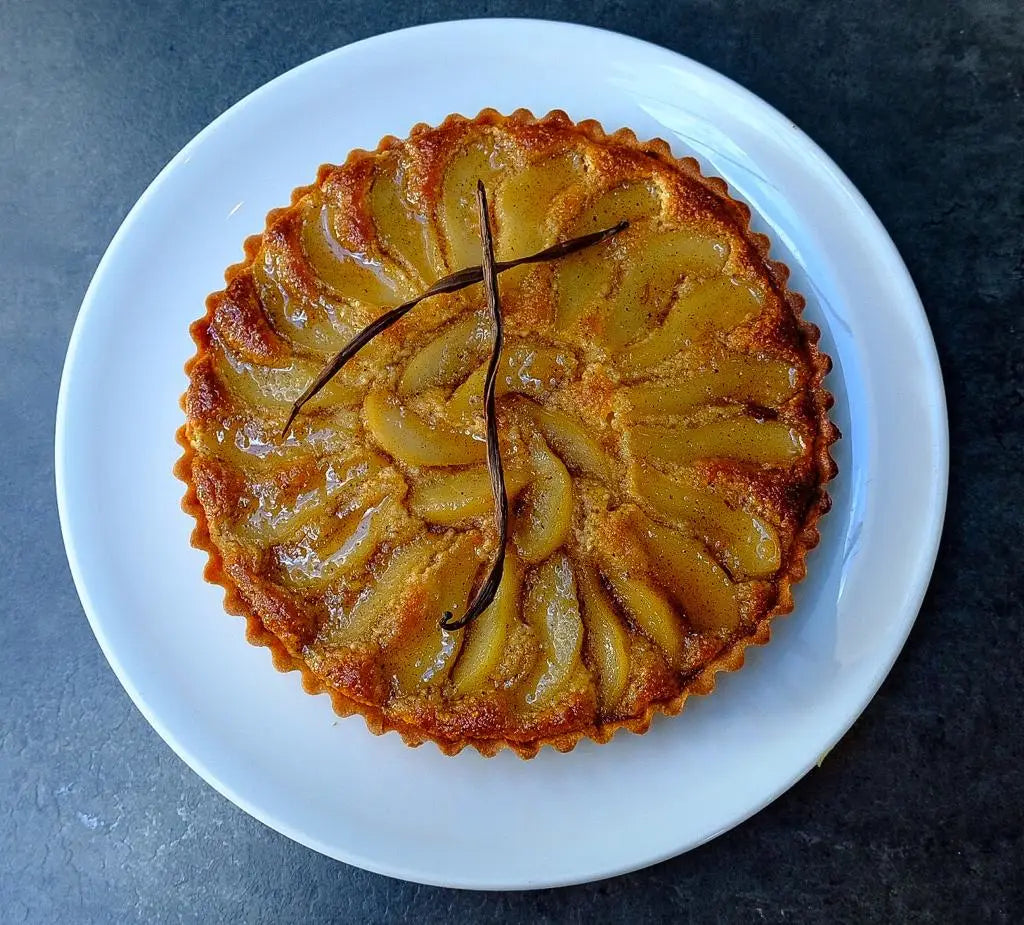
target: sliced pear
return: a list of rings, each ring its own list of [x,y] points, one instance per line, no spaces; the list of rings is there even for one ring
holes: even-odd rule
[[[341,577],[355,573],[364,567],[385,537],[385,526],[397,511],[397,504],[389,498],[369,508],[357,506],[338,517],[335,524],[327,524],[319,539],[302,541],[292,548],[279,546],[278,558],[292,583],[301,586],[322,587]]]
[[[558,261],[554,273],[555,309],[555,328],[562,331],[571,330],[582,320],[610,289],[615,275],[616,265],[607,245],[587,249]]]
[[[348,250],[338,239],[335,233],[334,207],[313,201],[305,208],[302,215],[301,238],[303,248],[310,265],[317,275],[336,296],[379,306],[396,305],[413,294],[410,286],[396,266],[385,266],[378,258]]]
[[[616,595],[637,626],[665,655],[671,666],[679,666],[683,659],[685,636],[682,622],[665,596],[649,582],[616,569],[608,569],[606,575]]]
[[[629,636],[606,593],[596,573],[587,565],[577,571],[577,582],[582,604],[583,619],[586,631],[586,643],[590,661],[596,672],[599,700],[602,713],[606,715],[612,711],[622,696],[629,678],[630,662],[630,649]]]
[[[348,613],[332,619],[321,632],[319,642],[330,647],[367,640],[376,637],[386,640],[393,636],[403,616],[402,599],[412,584],[422,581],[422,572],[436,553],[441,540],[433,534],[426,534],[396,550],[377,579],[363,591]]]
[[[269,423],[246,414],[233,416],[217,424],[216,428],[198,430],[192,435],[193,444],[200,452],[229,462],[242,471],[275,470],[282,466],[305,461],[311,456],[322,454],[347,455],[350,451],[359,427],[359,412],[341,410],[328,417],[301,417],[291,429],[287,438],[281,439],[280,425],[284,420],[283,414],[277,423]]]
[[[482,462],[486,455],[485,443],[466,434],[441,426],[432,425],[399,403],[395,397],[384,391],[372,391],[364,400],[363,408],[367,429],[386,452],[407,465],[422,466],[447,466],[466,465]]]
[[[455,323],[416,353],[408,363],[399,384],[399,394],[406,396],[432,386],[451,386],[465,379],[486,354],[493,334],[491,325],[485,314],[474,314]]]
[[[571,225],[572,234],[584,234],[605,229],[625,220],[635,223],[657,216],[661,210],[660,198],[654,187],[644,182],[634,181],[601,193],[586,207]]]
[[[582,663],[580,658],[583,640],[583,625],[580,614],[572,565],[564,554],[557,554],[536,569],[533,581],[528,590],[524,605],[524,618],[533,630],[541,648],[541,654],[532,674],[524,684],[525,700],[529,706],[536,708],[548,703],[569,687]]]
[[[379,241],[387,253],[403,263],[423,288],[445,274],[444,264],[438,243],[430,225],[419,210],[409,200],[403,187],[404,172],[397,163],[385,161],[377,171],[369,193],[369,206]]]
[[[671,231],[630,243],[631,257],[618,286],[610,297],[610,311],[607,324],[603,332],[603,340],[610,349],[617,350],[632,342],[662,314],[679,280],[694,275],[710,275],[718,272],[725,263],[729,250],[726,244],[713,238],[697,235],[690,231]]]
[[[410,492],[408,501],[410,509],[417,516],[431,523],[448,526],[470,518],[493,514],[494,502],[489,473],[485,467],[475,467],[455,472],[431,474],[415,485]],[[503,465],[506,491],[510,504],[532,479],[531,469],[514,457],[507,457],[503,453]]]
[[[506,159],[488,135],[473,141],[454,156],[449,163],[443,178],[439,218],[447,249],[448,262],[453,270],[480,264],[480,233],[476,199],[476,184],[480,179],[488,190],[494,187],[496,178],[507,168]]]
[[[760,421],[744,416],[736,416],[694,427],[665,427],[654,425],[637,425],[629,431],[629,446],[634,455],[685,465],[699,459],[722,458],[757,464],[784,465],[797,460],[804,451],[804,442],[799,432],[781,421]]]
[[[446,680],[460,652],[465,630],[448,631],[439,625],[444,612],[451,612],[456,620],[465,614],[473,583],[480,566],[472,540],[464,533],[428,575],[423,590],[426,603],[420,623],[409,642],[398,646],[394,661],[396,677],[401,691],[412,691],[440,683]]]
[[[524,562],[531,564],[544,560],[564,544],[571,531],[573,508],[573,483],[566,466],[538,439],[531,447],[530,458],[534,479],[526,492],[513,524],[513,540]]]
[[[633,490],[663,516],[671,521],[692,527],[704,541],[709,544],[734,576],[767,577],[775,573],[780,565],[781,553],[777,531],[768,522],[741,509],[733,509],[707,489],[697,489],[672,479],[649,467],[634,467],[630,474]]]
[[[385,464],[383,459],[375,454],[356,453],[345,459],[323,462],[305,470],[304,475],[283,484],[280,476],[253,484],[252,492],[258,505],[245,523],[246,532],[266,543],[279,543],[293,536],[303,527],[317,518],[327,516],[330,507],[342,503],[349,497]]]
[[[559,260],[555,272],[555,327],[559,330],[569,330],[578,325],[610,290],[616,274],[618,263],[614,243],[608,243]],[[594,232],[611,227],[624,220],[636,223],[660,213],[660,200],[652,187],[645,183],[629,183],[598,195],[569,226],[570,234],[578,235]]]
[[[597,441],[589,435],[583,423],[558,410],[542,408],[539,404],[524,399],[521,406],[555,452],[570,469],[578,474],[601,480],[610,478],[611,466],[607,456]]]
[[[691,624],[699,630],[711,632],[736,629],[740,616],[739,590],[726,573],[708,553],[702,542],[668,527],[648,521],[639,529],[642,541],[657,569],[656,575],[660,583],[684,610]]]
[[[238,359],[227,349],[222,348],[217,351],[219,355],[218,376],[238,398],[253,408],[272,407],[279,411],[288,409],[320,371],[319,365],[293,357],[287,366],[275,367],[247,363]],[[305,407],[310,413],[316,408],[337,408],[358,404],[362,391],[342,374],[332,379]]]
[[[499,259],[509,259],[534,252],[553,242],[554,236],[546,225],[552,202],[560,192],[582,177],[582,162],[578,156],[569,154],[546,159],[529,165],[522,169],[511,173],[498,188],[495,197],[495,209],[497,218],[496,251]]]
[[[731,355],[717,361],[715,369],[699,373],[686,379],[661,382],[649,382],[624,388],[621,393],[628,401],[634,416],[685,414],[702,405],[723,401],[747,402],[767,407],[776,407],[784,403],[795,391],[797,383],[797,370],[786,363],[741,355]]]
[[[553,348],[535,348],[519,345],[503,350],[495,386],[496,398],[511,393],[539,396],[575,370],[576,360],[572,354]],[[455,421],[470,422],[475,415],[483,411],[483,393],[486,375],[486,365],[477,368],[453,393],[447,405],[448,418]]]
[[[353,338],[363,324],[363,318],[357,309],[319,294],[311,298],[306,288],[295,282],[295,276],[301,272],[294,265],[297,260],[305,260],[284,235],[266,235],[261,253],[253,262],[251,267],[252,277],[259,299],[274,329],[295,344],[322,355],[335,353]]]
[[[764,299],[763,295],[744,281],[734,277],[719,277],[700,285],[682,296],[672,305],[664,322],[658,330],[623,353],[619,360],[619,368],[628,374],[644,377],[649,369],[690,344],[718,332],[727,332],[760,312]]]
[[[467,629],[461,652],[451,675],[454,688],[458,694],[472,693],[486,687],[497,671],[505,653],[506,641],[519,614],[522,582],[522,568],[513,548],[509,547],[506,552],[503,574],[495,599]]]

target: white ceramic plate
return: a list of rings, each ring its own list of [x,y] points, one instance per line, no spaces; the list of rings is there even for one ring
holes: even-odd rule
[[[488,20],[439,24],[383,35],[330,53],[277,78],[229,110],[183,149],[145,192],[113,240],[88,290],[70,344],[59,399],[56,438],[57,493],[67,554],[84,607],[110,664],[143,714],[187,764],[229,799],[276,830],[322,853],[377,872],[426,883],[475,888],[528,888],[586,881],[634,869],[690,849],[739,823],[790,787],[844,734],[881,684],[910,630],[933,566],[944,508],[948,443],[943,391],[934,346],[918,296],[893,245],[867,204],[827,156],[783,116],[729,80],[677,54],[616,34],[552,22]],[[829,381],[844,439],[834,448],[841,474],[831,487],[835,502],[792,616],[778,622],[771,645],[749,653],[745,669],[720,679],[718,691],[640,737],[623,734],[603,748],[586,742],[566,756],[547,750],[530,763],[511,755],[444,757],[432,746],[409,750],[396,735],[372,737],[359,719],[337,721],[326,698],[303,694],[297,674],[277,674],[266,651],[245,644],[242,621],[223,614],[220,589],[202,582],[203,555],[188,545],[192,522],[179,509],[183,486],[172,477],[185,361],[194,351],[187,328],[270,208],[287,203],[292,188],[313,178],[319,164],[454,112],[473,114],[488,105],[507,112],[523,105],[540,114],[553,108],[670,141],[676,153],[693,153],[751,206],[786,263],[836,365]]]

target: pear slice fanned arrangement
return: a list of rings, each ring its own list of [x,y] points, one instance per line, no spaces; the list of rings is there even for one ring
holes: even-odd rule
[[[431,738],[450,753],[470,743],[488,755],[505,745],[528,757],[544,742],[568,749],[584,734],[604,742],[619,726],[643,731],[656,710],[672,711],[750,638],[764,639],[768,620],[791,607],[790,584],[801,576],[834,469],[827,448],[836,437],[821,381],[829,366],[763,243],[747,229],[745,209],[660,143],[640,144],[628,133],[612,136],[556,113],[541,120],[488,113],[475,120],[454,119],[321,170],[316,184],[296,190],[291,207],[275,211],[192,332],[200,352],[190,364],[184,470],[210,548],[243,609],[328,691],[343,712],[361,711],[375,730],[397,729],[412,743]],[[556,260],[498,268],[505,334],[494,381],[497,430],[509,513],[504,569],[492,600],[471,623],[447,630],[439,617],[466,613],[498,549],[483,397],[494,329],[480,284],[464,281],[403,313],[307,400],[302,397],[325,365],[369,324],[451,275],[468,274],[482,259],[475,190],[481,179],[487,189],[496,260],[510,262],[573,238],[630,223],[626,229]]]

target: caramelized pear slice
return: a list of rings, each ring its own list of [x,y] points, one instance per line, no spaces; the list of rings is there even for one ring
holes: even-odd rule
[[[441,426],[432,425],[400,404],[395,397],[384,391],[372,391],[365,397],[363,408],[367,429],[383,449],[393,457],[408,465],[419,466],[447,466],[468,465],[484,461],[486,454],[485,443],[466,434]]]
[[[492,335],[491,327],[485,315],[474,314],[455,323],[416,353],[408,363],[399,384],[399,394],[406,396],[432,386],[451,386],[467,377],[486,354]]]
[[[459,658],[452,673],[452,682],[457,694],[469,694],[485,688],[494,677],[505,653],[506,642],[519,613],[522,578],[522,568],[513,548],[509,547],[506,551],[503,575],[495,598],[479,617],[464,631],[468,634],[464,641]]]
[[[524,562],[531,564],[544,560],[564,544],[571,530],[573,509],[573,486],[571,477],[565,466],[540,440],[536,440],[530,449],[530,462],[535,477],[523,498],[513,524],[513,540]]]
[[[319,641],[324,645],[331,647],[377,638],[387,642],[399,627],[403,614],[402,599],[412,583],[420,581],[422,572],[436,553],[441,540],[432,534],[426,534],[394,551],[381,574],[365,588],[347,614],[338,614],[329,621],[321,632]]]
[[[521,406],[555,452],[572,472],[604,481],[610,477],[611,467],[607,456],[597,441],[589,435],[581,422],[558,410],[542,408],[539,404],[524,399]]]
[[[738,626],[740,613],[738,590],[727,574],[714,560],[700,541],[665,526],[647,521],[640,529],[642,541],[657,570],[656,575],[660,583],[681,607],[694,627],[704,632],[732,631]]]
[[[448,526],[456,524],[469,518],[494,515],[494,501],[489,473],[485,467],[475,467],[455,472],[431,474],[414,486],[409,495],[409,507],[415,515],[431,523]],[[510,503],[515,499],[532,478],[531,470],[514,457],[508,457],[503,454],[503,468],[507,495]]]
[[[583,620],[586,631],[586,643],[589,660],[597,675],[599,703],[603,714],[609,714],[621,698],[629,678],[630,662],[630,646],[628,634],[606,593],[596,573],[588,566],[583,566],[576,574],[582,605]]]
[[[610,227],[624,220],[634,223],[659,215],[661,211],[661,204],[659,196],[654,187],[644,182],[630,182],[623,185],[601,193],[586,207],[570,226],[574,235],[584,234]]]
[[[716,368],[699,373],[686,379],[661,382],[649,382],[624,388],[621,392],[629,402],[634,416],[685,414],[705,404],[727,401],[750,403],[768,407],[776,407],[784,403],[796,390],[798,371],[786,363],[743,355],[731,355],[717,360]]]
[[[252,538],[268,544],[279,543],[295,535],[304,526],[328,514],[330,508],[341,503],[380,469],[384,463],[383,459],[375,454],[356,453],[346,459],[334,460],[299,469],[294,478],[289,476],[287,482],[279,476],[254,483],[252,493],[257,506],[245,522],[243,530]]]
[[[674,231],[663,233],[631,243],[625,271],[619,284],[611,296],[608,320],[603,333],[603,340],[610,349],[618,350],[635,340],[663,312],[680,280],[695,275],[705,276],[717,273],[725,263],[729,250],[726,244],[713,238],[697,235],[690,231]]]
[[[277,469],[281,466],[328,454],[343,456],[350,452],[359,424],[359,412],[342,410],[331,415],[329,419],[310,417],[298,423],[282,441],[280,431],[284,413],[274,424],[247,415],[234,415],[217,423],[215,427],[193,428],[191,436],[192,442],[197,451],[228,462],[243,472]]]
[[[552,348],[535,348],[519,345],[503,350],[495,391],[496,397],[514,393],[538,396],[574,371],[576,364],[574,355]],[[453,421],[470,422],[476,414],[483,412],[483,393],[487,366],[481,366],[453,392],[447,406],[448,417]]]
[[[548,703],[569,687],[581,663],[583,629],[572,566],[565,554],[557,554],[537,568],[524,602],[524,616],[540,644],[541,654],[532,674],[525,683],[525,701],[530,706],[536,708]]]
[[[649,467],[634,467],[631,476],[633,490],[664,517],[673,522],[691,526],[716,553],[734,576],[767,577],[775,573],[780,565],[781,553],[777,531],[768,522],[741,509],[733,509],[711,492],[678,482]]]
[[[615,273],[615,263],[606,246],[588,249],[558,261],[554,274],[555,308],[555,329],[563,331],[570,330],[578,324],[610,289]]]
[[[665,655],[670,665],[676,668],[682,663],[685,639],[683,624],[664,595],[649,582],[612,568],[606,575],[616,595],[637,626]]]
[[[577,155],[567,154],[536,162],[510,174],[498,188],[495,198],[495,209],[497,218],[496,253],[498,259],[510,259],[537,251],[553,242],[554,234],[548,227],[547,221],[552,202],[558,194],[582,176],[582,165]]]
[[[444,175],[439,213],[440,225],[446,245],[449,266],[454,270],[480,264],[480,242],[476,200],[476,185],[478,180],[483,182],[487,189],[493,188],[496,177],[506,166],[505,159],[490,137],[485,137],[474,141],[455,154],[449,163]]]
[[[306,386],[320,371],[319,365],[293,357],[287,366],[277,367],[252,364],[239,360],[225,348],[219,352],[218,375],[234,395],[253,408],[271,407],[286,411],[302,393]],[[362,391],[342,374],[333,379],[306,405],[307,409],[344,407],[358,404]]]
[[[292,584],[310,587],[322,587],[341,577],[355,573],[364,567],[386,535],[386,525],[397,513],[396,501],[385,499],[378,504],[367,508],[357,506],[338,517],[336,525],[326,525],[320,539],[303,541],[291,547],[278,547],[278,559]]]
[[[473,582],[480,565],[470,538],[463,533],[427,576],[423,588],[425,603],[420,623],[409,642],[399,646],[394,659],[395,676],[402,691],[413,691],[446,681],[460,652],[465,631],[461,629],[450,631],[440,627],[441,616],[449,610],[456,619],[465,613]]]
[[[648,337],[631,347],[620,356],[619,367],[624,373],[638,377],[644,377],[650,368],[692,343],[705,338],[716,332],[728,332],[747,319],[759,313],[763,302],[763,295],[745,282],[735,277],[719,277],[700,285],[677,299],[670,309],[662,326]]]
[[[592,248],[559,261],[556,267],[554,280],[555,300],[555,327],[559,330],[569,330],[576,326],[611,289],[617,268],[616,251],[610,244],[596,248]],[[569,234],[576,235],[590,233],[616,225],[620,221],[627,220],[634,223],[660,213],[660,202],[653,188],[645,183],[630,183],[602,193],[569,225]]]
[[[364,322],[363,318],[353,307],[337,302],[318,292],[314,296],[293,278],[298,271],[291,264],[298,257],[289,250],[291,244],[284,235],[266,235],[264,239],[262,252],[251,264],[252,279],[260,301],[273,328],[289,341],[308,350],[324,355],[337,352],[355,336]]]
[[[634,455],[685,465],[699,459],[722,458],[755,464],[786,465],[796,460],[804,452],[804,441],[798,431],[781,421],[760,421],[744,416],[736,416],[694,427],[665,427],[650,425],[637,425],[629,433],[629,446]]]
[[[419,210],[411,204],[403,188],[404,174],[399,165],[385,161],[377,171],[369,195],[369,206],[378,238],[383,248],[392,258],[402,262],[422,289],[445,274],[444,264],[439,247],[430,225]]]
[[[349,250],[337,239],[334,229],[333,206],[312,203],[304,209],[302,216],[301,239],[303,248],[310,265],[323,283],[338,297],[379,306],[395,305],[415,294],[395,266],[386,267],[376,258]]]

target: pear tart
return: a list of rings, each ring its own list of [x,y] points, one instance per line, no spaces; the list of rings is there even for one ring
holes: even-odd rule
[[[249,641],[271,647],[278,669],[301,669],[307,691],[329,693],[339,714],[361,713],[373,731],[397,730],[410,745],[433,739],[446,754],[470,745],[487,755],[507,746],[529,758],[545,743],[567,751],[583,736],[606,742],[617,728],[646,731],[655,712],[678,713],[689,694],[711,692],[716,672],[740,667],[747,644],[767,642],[771,619],[793,609],[790,585],[802,578],[836,468],[828,452],[838,433],[827,417],[832,400],[821,384],[831,361],[817,349],[818,331],[800,318],[804,300],[786,288],[787,268],[768,258],[768,240],[748,227],[749,211],[691,159],[675,159],[663,141],[640,142],[626,129],[607,136],[596,122],[485,111],[472,120],[456,116],[320,169],[315,184],[294,190],[290,206],[273,211],[191,330],[198,351],[189,364],[179,477],[189,485],[184,506],[198,521],[192,542],[210,555],[205,577],[227,588],[226,609],[247,618]],[[493,331],[482,285],[429,297],[370,343],[309,401],[282,437],[292,404],[337,352],[384,311],[421,293],[446,274],[482,263],[475,194],[478,179],[487,187],[496,258],[503,262],[626,220],[627,229],[569,257],[507,270],[499,278],[505,333],[496,382],[497,429],[510,515],[502,581],[489,607],[463,629],[443,629],[442,614],[462,615],[496,556],[499,535],[487,462],[483,391]]]

